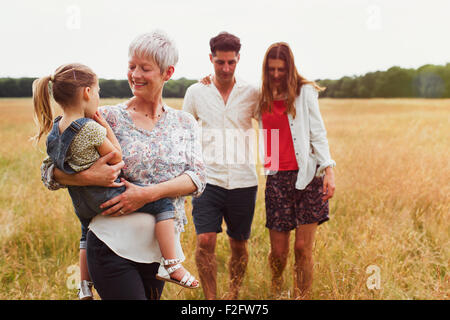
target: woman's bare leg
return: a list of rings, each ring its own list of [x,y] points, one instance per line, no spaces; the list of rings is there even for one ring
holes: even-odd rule
[[[310,299],[311,290],[313,279],[313,254],[312,254],[316,229],[318,224],[314,222],[314,224],[301,225],[296,229],[295,250],[294,282],[294,294],[297,299]]]
[[[271,251],[269,255],[269,264],[271,268],[272,274],[272,289],[274,293],[279,293],[281,288],[282,282],[282,274],[286,266],[289,249],[289,243],[290,231],[282,232],[273,230],[269,230],[271,246]]]

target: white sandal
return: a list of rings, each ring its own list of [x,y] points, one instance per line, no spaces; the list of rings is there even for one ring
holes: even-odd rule
[[[78,296],[79,300],[93,300],[93,294],[92,292],[93,282],[85,280],[83,280],[79,283],[78,288]]]
[[[193,282],[196,281],[196,278],[190,274],[187,270],[182,279],[180,280],[173,279],[170,275],[171,274],[175,271],[182,267],[181,262],[183,261],[179,259],[173,259],[165,260],[163,257],[162,261],[162,265],[164,266],[168,274],[164,274],[158,273],[156,276],[157,279],[174,283],[186,288],[193,289],[200,287],[198,282],[197,285],[192,285]],[[166,268],[165,266],[167,266],[168,265],[174,265],[171,267]]]

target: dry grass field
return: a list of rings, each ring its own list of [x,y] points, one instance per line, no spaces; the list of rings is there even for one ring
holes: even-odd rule
[[[338,162],[335,170],[336,192],[330,203],[331,220],[318,228],[314,251],[315,265],[315,276],[312,299],[450,299],[449,261],[450,257],[450,182],[450,100],[400,99],[342,100],[322,99],[319,104],[327,128],[332,156]],[[66,190],[52,192],[45,189],[40,180],[39,165],[45,155],[45,145],[42,141],[36,148],[28,139],[35,133],[31,98],[18,99],[0,99],[0,261],[0,299],[76,299],[76,290],[71,287],[76,276],[80,227]],[[289,299],[292,295],[292,252],[285,272],[282,292],[273,293],[268,265],[269,237],[265,227],[264,190],[264,178],[261,177],[251,239],[249,244],[250,260],[240,295],[241,299]],[[227,293],[229,245],[225,233],[218,237],[217,251],[218,269],[218,293],[221,297]],[[194,259],[195,235],[188,200],[187,211],[189,223],[182,237],[183,248],[187,257],[186,266],[197,275]],[[203,299],[202,290],[180,290],[178,286],[167,284],[162,299]],[[170,100],[166,103],[177,108],[181,107],[182,99]],[[372,287],[374,276],[379,276],[379,284]],[[103,100],[102,104],[114,104],[115,100]]]

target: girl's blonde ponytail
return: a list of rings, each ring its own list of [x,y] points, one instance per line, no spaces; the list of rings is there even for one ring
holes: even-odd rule
[[[43,135],[51,131],[53,123],[53,111],[50,103],[49,84],[50,79],[51,81],[51,76],[47,76],[41,78],[34,81],[32,86],[33,92],[33,100],[35,116],[39,129],[39,133],[33,138],[38,142]]]

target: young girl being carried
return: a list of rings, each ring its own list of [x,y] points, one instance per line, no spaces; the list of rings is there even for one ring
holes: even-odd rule
[[[115,152],[108,164],[113,165],[122,161],[122,154],[120,145],[110,126],[97,109],[99,104],[99,87],[97,75],[88,67],[81,64],[67,64],[58,68],[52,76],[47,76],[36,80],[33,84],[33,95],[34,109],[39,125],[39,132],[36,138],[38,142],[43,135],[48,133],[46,144],[48,155],[57,168],[69,174],[73,174],[87,169],[102,156]],[[154,202],[148,203],[136,211],[154,214],[156,219],[155,232],[167,270],[171,276],[156,276],[162,280],[173,282],[188,288],[197,288],[200,283],[188,272],[183,273],[179,258],[176,260],[174,222],[174,204],[167,197]],[[92,218],[108,208],[100,209],[101,204],[125,191],[127,187],[123,186],[117,187],[81,186],[67,186],[77,215],[82,225],[82,233],[87,232],[87,228]],[[85,250],[80,250],[81,287],[84,292],[80,297],[92,297],[87,269],[86,254]],[[50,104],[49,81],[52,85],[51,89],[54,99],[62,109],[63,115],[53,119],[53,112]]]

